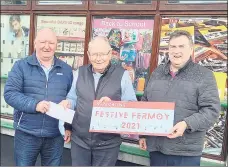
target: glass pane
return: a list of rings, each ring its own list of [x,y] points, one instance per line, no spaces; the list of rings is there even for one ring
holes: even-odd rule
[[[185,1],[175,0],[168,0],[168,4],[207,4],[222,3],[227,3],[227,0],[201,0],[203,1],[195,0],[190,1],[186,0],[188,1],[183,0]]]
[[[1,0],[1,5],[26,5],[27,4],[26,0]]]
[[[113,50],[112,53],[112,64],[119,64],[123,66],[127,70],[128,70],[136,93],[143,92],[150,75],[150,71],[149,71],[152,49],[153,30],[154,24],[154,18],[149,16],[132,16],[134,17],[126,16],[117,16],[106,18],[97,16],[93,18],[92,27],[92,38],[99,36],[104,36],[108,38],[111,46]],[[134,135],[130,135],[122,135],[122,137],[134,140],[138,140],[138,136]]]
[[[30,20],[30,16],[28,15],[1,15],[1,54],[0,52],[1,60],[1,110],[1,114],[8,114],[12,115],[13,114],[13,110],[9,105],[5,103],[3,96],[5,82],[8,76],[8,74],[12,67],[16,61],[29,55],[29,36]]]
[[[86,17],[64,16],[37,16],[37,31],[44,28],[49,28],[53,30],[56,34],[58,39],[57,49],[55,53],[56,56],[61,59],[68,64],[75,70],[80,66],[83,65],[84,46],[85,36],[86,21]]]
[[[162,21],[161,38],[159,52],[159,59],[158,64],[164,63],[168,58],[168,44],[169,34],[173,31],[178,29],[185,30],[191,33],[192,36],[195,43],[194,48],[194,58],[196,62],[210,69],[215,72],[227,72],[227,63],[228,49],[227,42],[228,44],[227,36],[228,38],[227,29],[227,19],[222,17],[218,18],[197,18],[199,17],[191,18],[164,18]]]
[[[72,1],[74,0],[70,1],[53,1],[41,0],[37,2],[39,3],[37,4],[42,5],[67,5],[78,4],[82,4],[82,0],[76,0]]]
[[[151,4],[152,2],[152,0],[96,0],[96,4]]]

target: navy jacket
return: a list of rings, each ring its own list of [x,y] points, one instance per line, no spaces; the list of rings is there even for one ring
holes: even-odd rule
[[[35,52],[33,55],[25,58],[16,62],[13,67],[7,79],[4,92],[4,96],[5,100],[8,104],[14,108],[14,127],[20,130],[38,137],[55,137],[60,135],[58,124],[58,120],[47,115],[36,111],[36,106],[40,101],[44,100],[53,102],[58,103],[65,99],[71,87],[72,82],[73,78],[72,70],[70,66],[55,57],[54,60],[54,65],[52,69],[49,74],[48,80],[47,81],[46,76],[36,57]]]

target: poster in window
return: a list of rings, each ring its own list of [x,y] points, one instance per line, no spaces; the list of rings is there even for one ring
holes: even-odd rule
[[[227,36],[228,38],[227,29],[227,18],[197,18],[199,17],[193,18],[188,17],[184,18],[178,18],[162,18],[161,38],[159,52],[159,58],[158,65],[165,63],[166,60],[168,60],[168,41],[169,36],[165,41],[164,34],[168,33],[168,34],[172,32],[177,29],[181,29],[189,31],[192,26],[194,30],[194,58],[195,62],[210,69],[214,72],[227,72],[227,59],[228,51],[227,42],[228,44]]]
[[[86,17],[64,16],[38,16],[37,19],[37,28],[36,30],[38,31],[44,28],[48,28],[52,29],[55,33],[57,37],[58,40],[57,47],[55,54],[58,58],[62,60],[71,66],[74,70],[78,69],[79,66],[83,65],[84,45],[85,39]]]
[[[154,23],[154,19],[122,19],[124,18],[113,19],[107,18],[103,19],[97,18],[93,18],[93,32],[92,37],[101,36],[106,36],[108,39],[113,50],[112,52],[113,54],[112,63],[117,64],[121,64],[127,71],[128,69],[135,91],[144,91],[145,83],[149,76],[149,69],[152,50],[153,27]]]
[[[1,15],[1,77],[7,77],[9,72],[16,61],[25,57],[29,55],[29,48],[30,20],[30,16],[26,15]]]
[[[9,73],[15,62],[29,55],[29,45],[30,23],[30,16],[28,15],[3,15],[5,14],[1,15],[1,50],[0,54],[1,60],[1,81],[2,79],[1,86],[1,114],[8,115],[13,115],[13,108],[8,105],[5,101],[3,95],[5,83]]]

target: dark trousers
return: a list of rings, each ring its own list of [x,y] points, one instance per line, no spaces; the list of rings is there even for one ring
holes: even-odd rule
[[[44,166],[60,166],[63,150],[64,141],[62,136],[60,136],[53,138],[49,138],[37,137],[18,130],[15,131],[14,144],[14,155],[16,166],[35,166],[36,161],[39,154],[40,154],[41,158],[41,165]]]
[[[199,156],[180,156],[170,155],[166,155],[160,152],[154,151],[156,152],[150,152],[150,166],[200,166],[200,161],[201,157]]]
[[[76,144],[75,142],[71,141],[71,152],[72,162],[72,166],[115,166],[118,157],[120,146],[112,148],[107,149],[91,150],[83,148]]]

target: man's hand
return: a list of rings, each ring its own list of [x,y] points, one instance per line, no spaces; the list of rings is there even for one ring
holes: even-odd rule
[[[71,139],[71,131],[69,130],[65,130],[65,138],[64,136],[65,143],[69,143]]]
[[[38,112],[45,113],[49,110],[50,104],[48,101],[43,101],[39,102],[36,106],[36,111]]]
[[[108,102],[112,100],[108,97],[102,97],[99,101],[99,103],[106,102]]]
[[[171,138],[176,138],[180,136],[183,136],[183,134],[187,127],[187,125],[185,121],[180,121],[182,122],[179,122],[174,126],[170,132],[170,134],[166,137]]]
[[[71,103],[67,100],[63,100],[58,104],[64,107],[64,109],[70,108],[71,107]]]
[[[146,140],[145,138],[140,138],[139,141],[139,145],[140,149],[145,150],[147,149]]]

